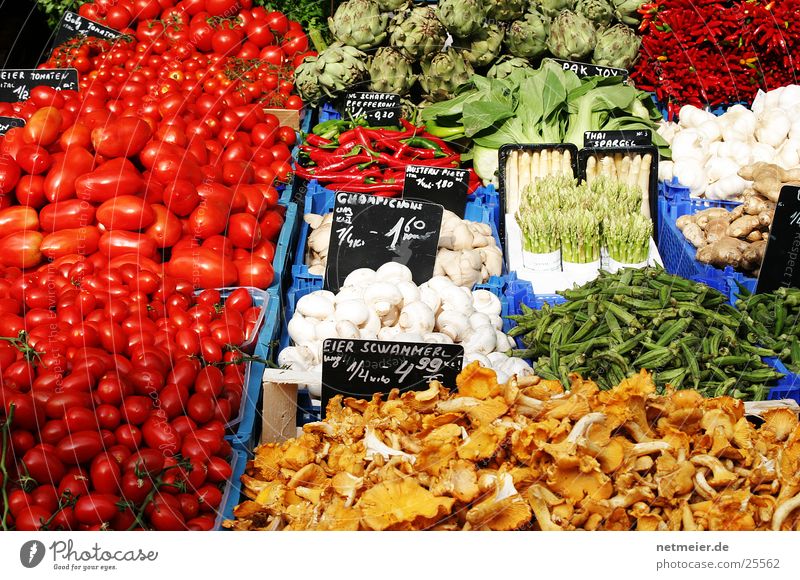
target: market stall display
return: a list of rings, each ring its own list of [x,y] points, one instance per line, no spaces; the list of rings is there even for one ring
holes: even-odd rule
[[[795,0],[688,3],[632,0],[344,0],[331,6],[327,31],[317,31],[319,4],[292,8],[312,29],[248,0],[104,0],[75,7],[85,23],[95,21],[101,38],[62,29],[40,69],[0,73],[0,338],[0,526],[4,530],[209,530],[224,527],[239,530],[799,530],[800,518],[797,478],[800,434],[800,290],[793,288],[800,219],[800,87],[794,83]],[[31,84],[35,75],[51,75],[50,86]]]

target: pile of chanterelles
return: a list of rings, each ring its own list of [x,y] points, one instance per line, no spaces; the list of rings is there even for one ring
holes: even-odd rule
[[[759,428],[744,417],[744,403],[729,397],[706,399],[690,389],[657,396],[650,375],[644,372],[607,391],[574,375],[569,393],[558,382],[529,377],[498,385],[493,371],[472,363],[458,376],[456,393],[433,381],[427,391],[375,396],[371,401],[337,397],[330,402],[325,421],[305,425],[303,434],[286,442],[259,446],[241,482],[248,500],[238,506],[227,527],[242,530],[530,530],[800,530],[800,430],[796,416],[789,408],[767,411]]]

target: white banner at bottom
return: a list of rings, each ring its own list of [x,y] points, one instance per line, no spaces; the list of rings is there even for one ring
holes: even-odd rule
[[[800,572],[800,534],[788,532],[675,533],[595,532],[591,533],[513,532],[509,533],[399,532],[371,533],[334,532],[284,533],[271,532],[165,533],[37,533],[0,532],[0,578],[17,580],[54,578],[175,579],[181,580],[255,578],[261,579],[314,580],[375,578],[408,580],[490,578],[577,578],[584,574],[597,578],[701,578],[705,580],[746,578],[752,580],[797,579]]]

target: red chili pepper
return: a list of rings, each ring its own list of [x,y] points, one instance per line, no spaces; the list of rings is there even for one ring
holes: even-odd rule
[[[377,195],[385,194],[388,197],[395,197],[403,190],[403,183],[383,183],[363,184],[347,182],[329,183],[328,188],[338,191],[342,190],[357,193],[373,193]]]
[[[306,142],[311,145],[318,147],[322,147],[327,146],[332,144],[332,141],[312,133],[309,133],[306,137]]]

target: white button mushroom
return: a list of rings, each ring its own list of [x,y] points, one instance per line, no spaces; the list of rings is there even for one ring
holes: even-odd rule
[[[501,315],[502,306],[499,298],[494,294],[488,290],[482,289],[472,291],[473,306],[476,311],[489,315]]]
[[[425,343],[448,344],[453,344],[453,340],[445,334],[437,332],[431,332],[423,335],[423,340]]]
[[[300,298],[296,305],[296,312],[307,318],[314,318],[318,320],[323,320],[332,315],[334,311],[334,304],[332,299],[328,297],[327,293],[321,291],[317,291],[306,295]]]
[[[401,293],[403,297],[403,306],[420,300],[421,293],[419,287],[412,281],[403,280],[396,283],[396,287]]]
[[[387,282],[375,282],[365,290],[364,297],[364,301],[368,306],[372,308],[379,317],[383,318],[391,314],[393,310],[398,309],[403,300],[403,295],[394,284]]]
[[[342,320],[336,323],[336,331],[339,338],[346,339],[359,339],[362,337],[358,327],[352,322],[348,320]]]
[[[467,330],[461,342],[466,351],[476,351],[484,354],[488,354],[494,351],[497,345],[497,338],[495,329],[492,326],[487,325],[476,328]]]
[[[376,273],[374,270],[367,268],[359,268],[350,273],[346,278],[342,286],[344,287],[353,286],[367,287],[376,280]]]
[[[348,321],[359,327],[364,326],[370,318],[370,310],[364,302],[357,300],[348,300],[337,304],[334,316],[335,321]]]
[[[420,334],[424,334],[433,331],[435,324],[435,319],[434,314],[430,307],[421,301],[418,301],[407,304],[402,308],[398,322],[400,327],[407,332],[415,332]]]
[[[316,325],[320,322],[315,319],[303,317],[300,313],[296,313],[286,326],[290,337],[296,344],[301,344],[314,341],[317,337],[316,330]]]
[[[435,329],[440,332],[450,337],[455,342],[460,342],[466,333],[470,329],[469,318],[462,312],[454,310],[447,310],[441,312],[436,319]]]
[[[413,279],[411,270],[406,266],[402,264],[394,262],[389,262],[379,267],[376,273],[375,279],[379,281],[395,282],[410,281]]]

